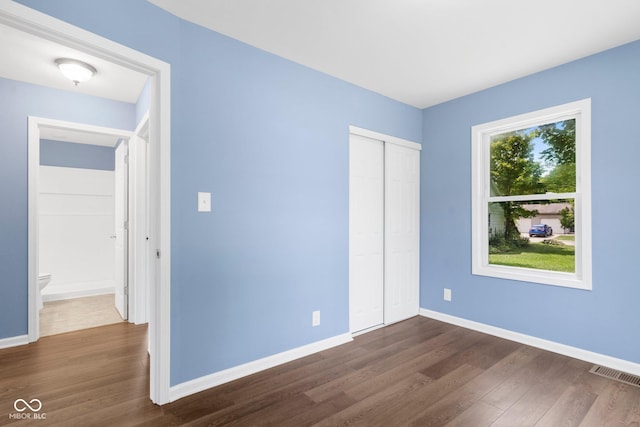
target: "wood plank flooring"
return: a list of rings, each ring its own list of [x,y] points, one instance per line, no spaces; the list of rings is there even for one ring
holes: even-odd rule
[[[122,323],[42,338],[38,343],[0,350],[0,425],[107,426],[213,426],[224,425],[247,426],[541,426],[640,426],[640,389],[591,374],[588,363],[425,318],[417,317],[356,337],[354,341],[223,385],[160,407],[151,404],[148,395],[147,327]],[[46,420],[19,420],[9,418],[15,399],[41,399]]]

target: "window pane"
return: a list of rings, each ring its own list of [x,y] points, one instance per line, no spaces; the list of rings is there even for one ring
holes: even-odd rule
[[[575,135],[575,119],[571,119],[495,135],[490,138],[490,196],[506,196],[569,192],[576,192],[575,155],[576,144]]]
[[[489,264],[567,272],[575,272],[574,200],[570,199],[528,202],[496,202],[488,204],[489,219]]]

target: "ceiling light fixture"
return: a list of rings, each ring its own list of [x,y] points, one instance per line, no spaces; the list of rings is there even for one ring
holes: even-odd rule
[[[89,64],[78,60],[66,58],[60,58],[55,60],[55,62],[63,75],[73,82],[77,86],[80,82],[84,82],[90,79],[97,71],[94,67]]]

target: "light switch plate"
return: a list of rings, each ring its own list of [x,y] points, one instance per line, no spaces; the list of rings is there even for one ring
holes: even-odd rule
[[[198,192],[198,212],[211,212],[211,193],[207,192]]]

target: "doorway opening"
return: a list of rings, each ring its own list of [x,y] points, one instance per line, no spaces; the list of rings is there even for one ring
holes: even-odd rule
[[[138,199],[147,200],[146,180],[141,182],[128,177],[138,175],[136,169],[141,168],[146,171],[146,147],[134,147],[141,143],[131,131],[120,130],[32,117],[34,125],[29,128],[40,135],[30,135],[30,141],[38,141],[38,146],[29,147],[32,157],[37,157],[38,179],[31,187],[38,190],[37,204],[30,208],[36,210],[38,219],[36,236],[38,285],[36,289],[38,337],[114,323],[129,319],[136,323],[146,323],[146,310],[136,314],[136,307],[147,307],[147,258],[132,256],[145,248],[136,248],[137,243],[146,246],[148,223],[145,203],[133,203]],[[143,301],[135,303],[128,294],[139,285],[141,289],[133,295]],[[142,239],[134,239],[135,231],[146,230]],[[139,128],[148,128],[148,114]],[[143,215],[136,215],[135,209],[143,209]]]
[[[149,314],[150,394],[152,402],[159,404],[169,403],[170,397],[170,178],[170,67],[167,63],[19,4],[7,1],[0,6],[0,23],[23,33],[56,43],[66,48],[145,74],[150,80],[149,127],[149,246],[155,255],[149,263]],[[37,227],[37,210],[29,208],[28,218],[28,341],[37,340],[36,304],[37,270],[37,247],[35,243]],[[37,159],[29,151],[29,184],[28,203],[29,207],[37,205],[37,192],[30,185],[37,182]],[[36,142],[29,140],[29,146],[37,146]],[[29,134],[37,135],[37,130]]]

